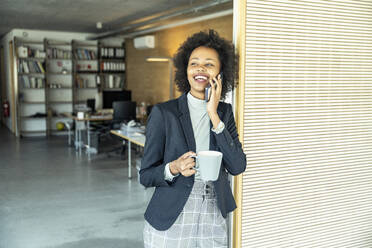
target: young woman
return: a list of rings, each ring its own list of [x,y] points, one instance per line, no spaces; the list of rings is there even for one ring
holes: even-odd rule
[[[188,38],[180,47],[174,58],[176,70],[175,80],[179,90],[184,93],[180,98],[153,106],[147,125],[145,149],[140,172],[140,182],[146,187],[155,187],[155,191],[150,201],[145,214],[144,242],[145,248],[162,247],[227,247],[227,228],[225,219],[228,213],[234,210],[236,206],[228,179],[228,174],[237,175],[245,171],[246,165],[246,158],[239,141],[231,105],[226,103],[220,102],[235,85],[236,75],[235,71],[236,61],[233,45],[221,37],[212,29],[207,32],[199,32]],[[195,168],[195,160],[191,156],[203,150],[215,150],[224,153],[218,180],[213,182],[203,182]],[[205,101],[205,88],[211,84],[210,101]]]

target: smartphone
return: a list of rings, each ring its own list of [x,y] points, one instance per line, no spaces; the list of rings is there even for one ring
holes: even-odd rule
[[[208,85],[205,89],[205,100],[207,103],[210,99],[210,90],[211,86],[208,82]]]
[[[207,103],[210,99],[210,92],[211,88],[210,90],[211,85],[209,83],[208,85],[205,89],[205,100]],[[221,77],[221,82],[223,79],[223,75],[221,71],[219,74]]]

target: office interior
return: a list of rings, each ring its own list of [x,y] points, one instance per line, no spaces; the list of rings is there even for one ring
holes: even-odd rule
[[[142,247],[143,213],[153,191],[140,186],[137,173],[144,146],[133,143],[128,149],[128,141],[110,134],[110,130],[123,128],[130,120],[135,120],[138,127],[144,127],[152,105],[179,97],[181,93],[171,83],[173,72],[172,57],[181,43],[189,36],[202,30],[214,29],[227,39],[232,40],[233,28],[232,1],[179,1],[170,8],[150,14],[154,16],[166,15],[170,12],[184,14],[154,25],[148,32],[138,31],[115,33],[111,36],[92,40],[91,37],[99,36],[100,32],[68,32],[74,28],[69,26],[64,30],[42,30],[38,27],[26,28],[16,27],[4,34],[1,39],[1,103],[8,103],[8,114],[1,113],[1,156],[5,158],[1,164],[1,173],[7,179],[1,180],[1,228],[0,247],[80,247]],[[21,57],[18,50],[20,46],[45,51],[47,46],[62,51],[73,51],[80,48],[95,52],[95,57],[84,58],[79,62],[79,54],[72,53],[71,57],[53,57],[43,64],[44,73],[42,86],[36,86],[24,80],[24,71],[20,71]],[[115,73],[113,77],[119,77],[120,85],[108,81],[108,74],[97,79],[97,75],[78,75],[77,66],[82,67],[92,63],[94,72],[96,60],[101,54],[100,47],[114,47],[125,50],[125,56],[113,62],[125,62],[125,69]],[[91,122],[87,133],[87,125],[82,126],[75,118],[82,111],[85,117],[101,117],[113,115],[114,120]],[[62,118],[52,117],[49,124],[44,117],[23,119],[18,117],[37,113],[49,115],[47,109],[54,109],[57,115],[62,114]],[[152,47],[135,48],[134,38],[151,36],[156,44]],[[115,105],[119,102],[129,102],[131,107],[118,114],[125,116],[115,122]],[[212,5],[204,11],[195,7]],[[151,13],[144,3],[142,12]],[[142,17],[130,22],[137,23],[147,18]],[[51,104],[36,103],[43,98]],[[89,135],[91,147],[86,147]],[[165,7],[164,1],[157,1]],[[81,87],[80,77],[85,85]]]
[[[230,247],[262,247],[266,248],[289,247],[353,247],[362,248],[371,247],[372,205],[371,108],[372,104],[371,57],[372,31],[371,2],[362,0],[346,1],[271,0],[265,1],[235,0],[229,2],[231,8],[208,12],[204,17],[198,9],[186,8],[184,15],[175,17],[172,22],[162,21],[147,34],[148,23],[132,33],[133,37],[124,35],[126,54],[125,89],[130,91],[132,101],[151,105],[167,100],[172,94],[175,98],[180,94],[169,86],[170,71],[169,59],[183,40],[190,34],[211,27],[228,39],[234,41],[239,57],[239,83],[231,97],[240,140],[247,157],[247,169],[243,174],[232,178],[234,196],[238,207],[230,217]],[[128,168],[129,154],[116,151],[104,157],[99,153],[90,157],[68,145],[68,134],[49,137],[17,138],[14,114],[4,118],[2,111],[2,126],[0,130],[0,247],[58,247],[63,248],[80,247],[142,247],[143,214],[153,189],[144,189],[136,180],[136,161],[141,155],[141,146],[132,142],[131,164]],[[14,36],[42,39],[47,36],[57,40],[84,40],[93,34],[97,38],[96,19],[90,29],[69,32],[61,28],[37,30],[15,27],[9,36],[2,36],[1,101],[9,100],[8,113],[14,113],[16,96],[10,82],[16,71],[11,72],[9,46]],[[129,22],[130,28],[148,20],[146,16],[153,10],[169,5],[165,11],[175,8],[176,12],[180,10],[179,1],[147,1],[135,22],[129,18],[120,18],[111,24]],[[155,38],[155,48],[139,50],[134,47],[133,38],[152,34]],[[122,38],[101,37],[101,39],[119,46]],[[219,1],[184,1],[185,4],[206,4]],[[102,34],[116,31],[131,31],[115,26],[114,31],[104,30]],[[115,8],[119,10],[124,2],[116,3]],[[97,2],[97,6],[103,11],[106,7]],[[144,1],[126,1],[142,4]],[[128,178],[130,167],[132,179]]]

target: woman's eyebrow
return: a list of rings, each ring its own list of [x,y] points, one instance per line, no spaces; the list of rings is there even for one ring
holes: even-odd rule
[[[199,60],[199,58],[197,57],[192,57],[194,58],[190,58],[190,60]],[[215,59],[211,58],[206,58],[205,60],[215,61]]]

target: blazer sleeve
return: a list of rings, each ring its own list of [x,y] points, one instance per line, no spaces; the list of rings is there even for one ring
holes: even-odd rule
[[[229,173],[233,175],[237,175],[245,171],[246,167],[246,156],[242,150],[242,146],[238,138],[238,135],[234,118],[231,105],[229,103],[227,106],[226,113],[222,121],[224,122],[225,126],[224,130],[218,134],[214,133],[217,145],[223,154],[223,163],[226,169]]]
[[[165,180],[164,173],[166,163],[164,163],[164,156],[166,137],[164,118],[161,110],[159,106],[155,105],[152,110],[150,115],[148,121],[146,128],[146,140],[144,150],[144,155],[141,162],[141,168],[139,172],[140,176],[140,182],[143,186],[148,187],[165,186],[169,186],[168,182]]]

